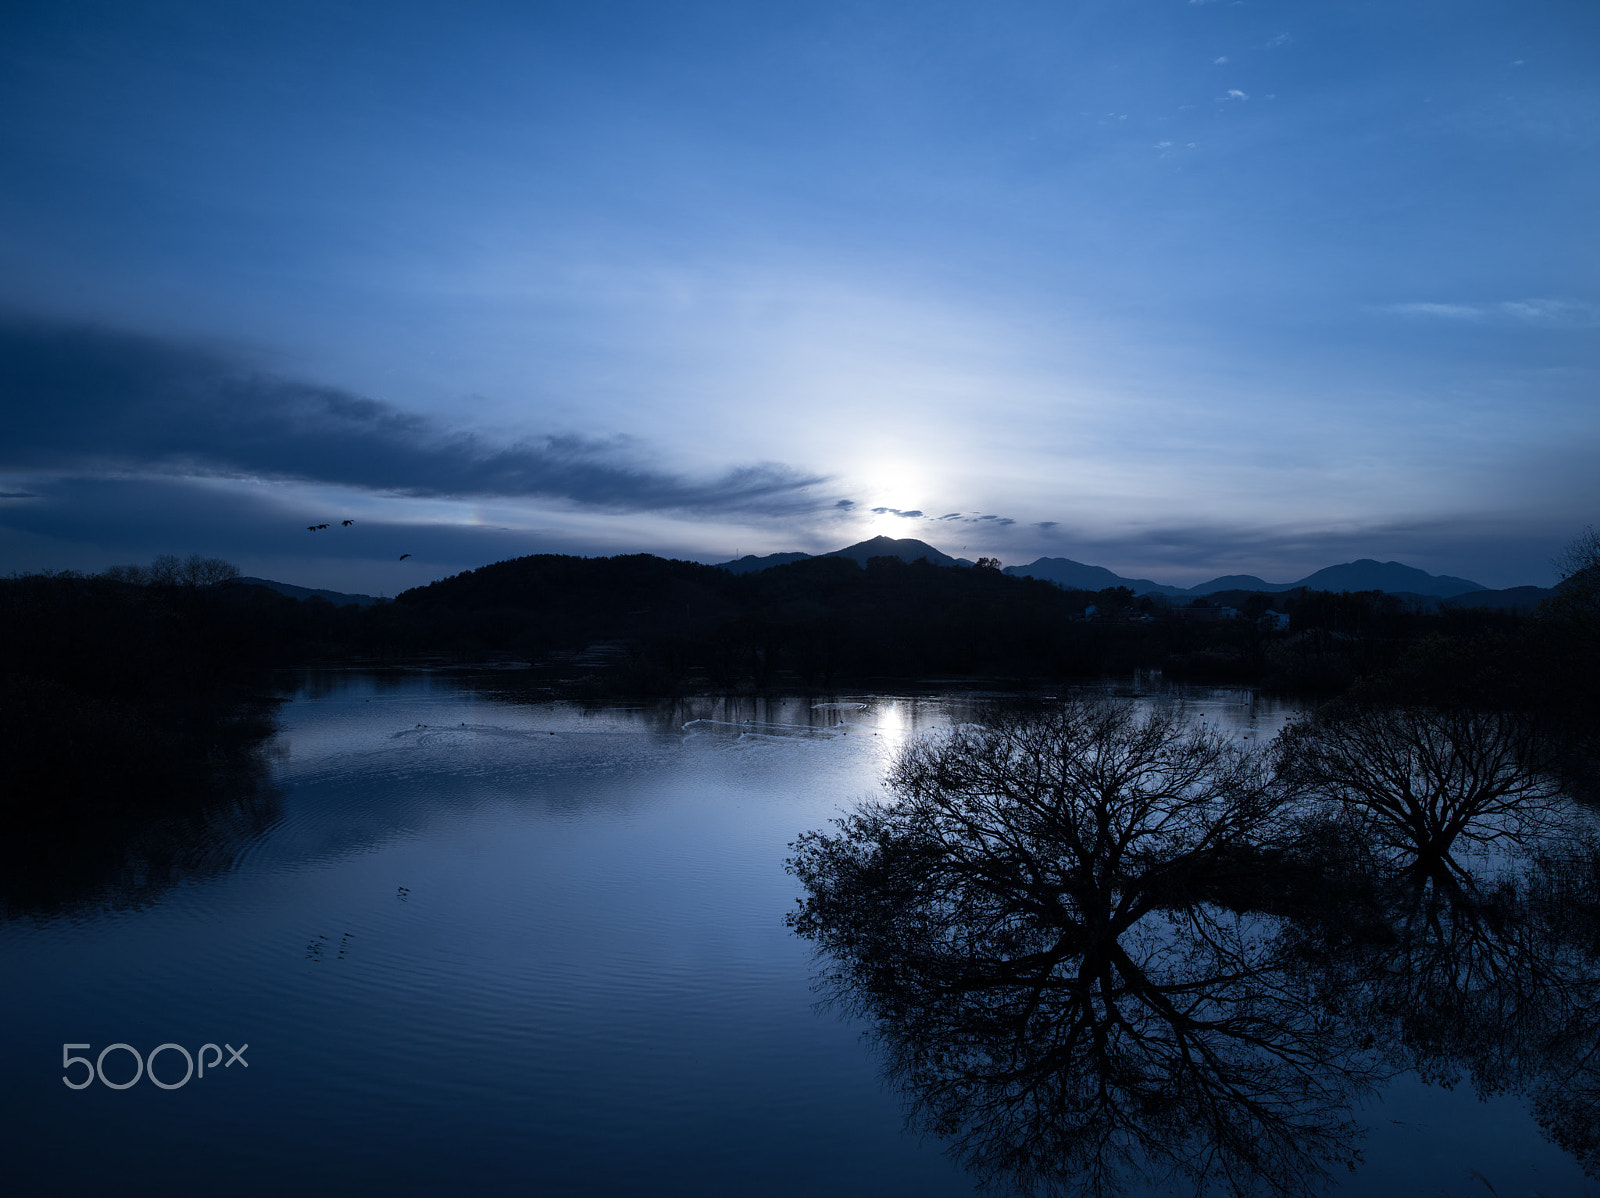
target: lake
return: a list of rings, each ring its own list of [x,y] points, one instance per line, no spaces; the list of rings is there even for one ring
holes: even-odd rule
[[[800,890],[783,868],[790,842],[876,790],[889,760],[906,739],[969,717],[969,697],[857,695],[775,701],[699,699],[633,709],[525,702],[511,673],[438,671],[307,675],[281,712],[267,790],[212,828],[216,844],[161,879],[131,875],[93,901],[0,923],[7,1184],[13,1193],[185,1192],[434,1194],[967,1195],[974,1184],[937,1141],[905,1131],[903,1097],[884,1080],[866,1028],[817,1007],[811,949],[782,924]],[[1367,1129],[1363,1162],[1345,1190],[1365,1194],[1581,1194],[1598,1191],[1512,1096],[1480,1101],[1467,1081],[1448,1089],[1402,1074],[1356,1113]],[[1186,691],[1193,714],[1247,738],[1270,738],[1297,709],[1240,691]],[[207,1068],[178,1086],[196,1053]]]

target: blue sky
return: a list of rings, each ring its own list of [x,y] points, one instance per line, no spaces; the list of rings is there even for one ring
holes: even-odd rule
[[[1009,3],[121,4],[53,0],[0,13],[0,373],[0,569],[85,568],[197,550],[291,582],[384,592],[522,552],[652,552],[710,560],[785,549],[828,550],[877,533],[918,537],[961,556],[1064,556],[1178,584],[1243,571],[1282,581],[1355,556],[1390,558],[1497,586],[1551,581],[1550,553],[1600,517],[1599,9],[1591,3],[1296,3],[1171,0]],[[356,525],[311,535],[304,526],[345,517]]]

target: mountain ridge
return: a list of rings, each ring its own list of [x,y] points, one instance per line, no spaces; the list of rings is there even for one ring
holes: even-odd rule
[[[243,576],[229,581],[229,585],[260,586],[298,600],[314,597],[322,598],[338,606],[354,605],[359,606],[370,606],[387,600],[365,594],[340,592],[322,588],[311,588],[253,576]]]
[[[1222,591],[1256,591],[1275,594],[1300,588],[1336,591],[1378,591],[1445,599],[1491,590],[1474,580],[1446,575],[1435,575],[1400,562],[1362,558],[1325,567],[1297,580],[1273,584],[1251,574],[1223,575],[1190,587],[1180,587],[1144,578],[1128,578],[1108,569],[1064,558],[1042,557],[1025,565],[1004,567],[1003,573],[1011,576],[1038,578],[1070,589],[1101,590],[1110,587],[1127,587],[1139,595],[1160,594],[1176,598],[1198,598]],[[793,552],[746,556],[716,565],[739,575],[820,556],[849,558],[863,565],[873,556],[891,556],[907,562],[924,559],[941,566],[972,566],[970,561],[953,557],[918,539],[880,536],[821,555]]]
[[[1201,597],[1227,589],[1279,593],[1300,588],[1335,591],[1378,591],[1448,598],[1490,589],[1472,580],[1446,575],[1436,576],[1396,561],[1382,562],[1367,558],[1325,567],[1293,582],[1271,583],[1252,575],[1226,575],[1186,588],[1119,576],[1102,567],[1089,566],[1064,558],[1041,558],[1027,565],[1007,567],[1004,572],[1011,576],[1040,578],[1064,586],[1100,589],[1106,586],[1127,586],[1138,594],[1159,593],[1177,597]],[[1114,580],[1087,587],[1081,579],[1104,577]]]

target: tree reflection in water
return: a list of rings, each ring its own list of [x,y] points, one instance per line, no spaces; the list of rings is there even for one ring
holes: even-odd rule
[[[1576,1157],[1590,1176],[1600,1176],[1600,985],[1595,980],[1600,977],[1600,845],[1588,839],[1541,858],[1530,889],[1532,903],[1550,925],[1558,928],[1566,965],[1579,981],[1567,993],[1558,1030],[1545,1048],[1543,1074],[1532,1095],[1532,1111],[1549,1138]]]
[[[237,750],[193,770],[138,768],[146,763],[105,755],[96,763],[109,780],[93,788],[66,796],[19,788],[0,804],[0,919],[106,908],[137,907],[156,900],[180,882],[234,870],[242,850],[281,818],[280,793],[271,781],[268,757],[257,742],[248,741]]]
[[[820,949],[825,994],[846,1011],[871,1019],[890,1072],[907,1090],[914,1123],[950,1141],[953,1151],[994,1188],[1053,1194],[1113,1194],[1138,1181],[1285,1194],[1318,1190],[1332,1165],[1358,1166],[1351,1100],[1399,1068],[1448,1086],[1468,1076],[1479,1094],[1523,1094],[1548,1136],[1597,1173],[1600,1156],[1600,849],[1557,820],[1562,804],[1504,720],[1456,713],[1338,713],[1283,738],[1272,762],[1167,712],[1140,717],[1126,707],[1076,701],[1053,711],[1004,714],[909,748],[889,775],[889,799],[861,806],[832,832],[801,836],[789,865],[807,893],[788,922]]]
[[[789,866],[808,892],[789,922],[832,962],[825,981],[835,1002],[874,1021],[892,1073],[908,1088],[916,1123],[952,1141],[955,1152],[987,1182],[1055,1193],[1115,1194],[1136,1178],[1222,1184],[1232,1191],[1309,1192],[1331,1162],[1355,1163],[1349,1099],[1376,1080],[1376,1067],[1351,1026],[1333,1017],[1278,947],[1274,920],[1218,902],[1280,827],[1284,798],[1258,756],[1169,712],[1140,717],[1122,706],[1078,702],[1034,715],[1003,714],[909,749],[890,774],[891,801],[867,805],[840,823],[839,833],[802,836]]]
[[[1346,900],[1320,909],[1306,905],[1281,942],[1295,944],[1332,1008],[1356,1025],[1374,1028],[1387,1059],[1432,1083],[1452,1087],[1466,1077],[1480,1098],[1501,1094],[1523,1096],[1548,1139],[1572,1154],[1590,1176],[1600,1176],[1600,901],[1600,847],[1570,832],[1551,835],[1540,852],[1489,876],[1477,876],[1447,857],[1441,876],[1343,876]]]
[[[1552,781],[1559,768],[1526,725],[1505,713],[1342,704],[1290,731],[1283,740],[1282,773],[1322,806],[1311,820],[1339,850],[1324,859],[1338,902],[1300,906],[1294,934],[1350,1017],[1388,1031],[1390,1056],[1430,1081],[1451,1086],[1466,1075],[1479,1095],[1524,1094],[1549,1138],[1574,1154],[1589,1174],[1600,1172],[1600,852]]]

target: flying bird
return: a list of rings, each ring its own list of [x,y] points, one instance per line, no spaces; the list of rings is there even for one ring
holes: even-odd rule
[[[345,519],[341,522],[343,527],[348,527],[354,524],[354,519]]]
[[[314,525],[312,526],[307,526],[307,531],[316,531],[318,527]]]
[[[315,526],[314,527],[315,530],[323,530],[328,528],[330,526],[326,523],[322,523]]]
[[[408,553],[402,555],[398,560],[404,561],[412,555]]]

